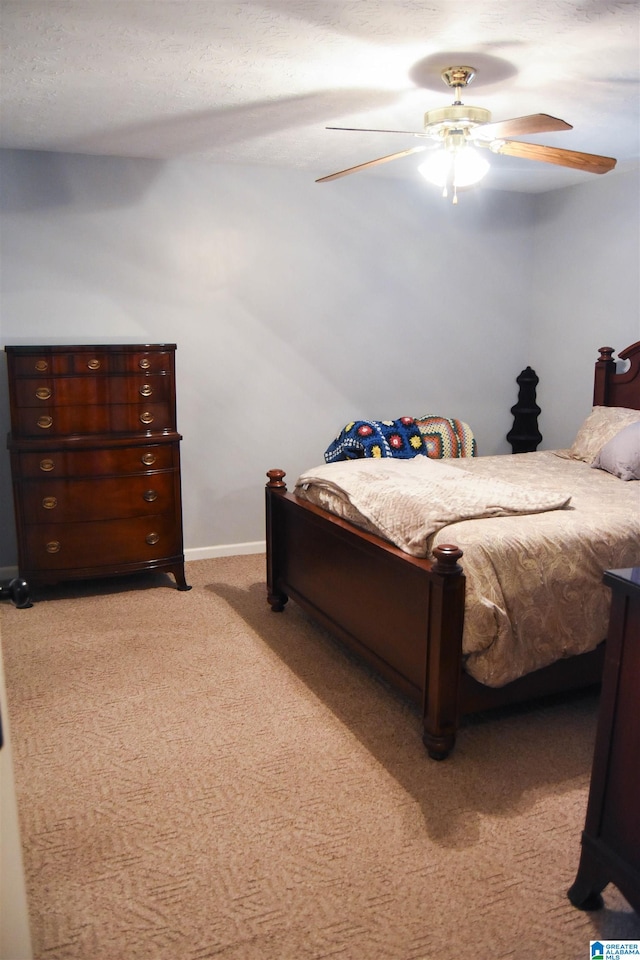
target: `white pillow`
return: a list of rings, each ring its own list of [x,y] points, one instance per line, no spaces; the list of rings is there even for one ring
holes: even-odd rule
[[[603,446],[593,462],[592,466],[606,471],[623,480],[640,480],[640,421],[631,424],[624,428]]]

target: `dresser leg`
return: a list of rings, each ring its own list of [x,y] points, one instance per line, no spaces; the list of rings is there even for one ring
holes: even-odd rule
[[[184,566],[183,564],[177,564],[169,568],[176,581],[177,589],[180,591],[187,591],[192,589],[191,585],[187,584],[185,575]]]
[[[30,608],[32,605],[29,585],[26,580],[19,578],[13,578],[7,586],[0,586],[0,599],[10,598],[18,609]]]
[[[567,895],[573,906],[584,911],[589,911],[601,909],[604,903],[601,892],[609,881],[603,868],[591,854],[583,849],[576,878]]]

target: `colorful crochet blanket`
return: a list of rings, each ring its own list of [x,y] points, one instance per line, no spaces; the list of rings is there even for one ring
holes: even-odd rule
[[[421,432],[412,417],[403,417],[396,420],[381,421],[369,420],[359,420],[348,423],[325,451],[324,458],[327,463],[364,457],[389,457],[412,458],[418,454],[426,454],[425,444]]]
[[[324,458],[327,463],[365,457],[385,458],[390,457],[407,459],[422,455],[437,459],[449,457],[476,456],[476,443],[470,428],[461,421],[428,415],[420,418],[406,417],[386,421],[360,420],[349,422],[325,451]]]
[[[477,456],[477,444],[473,433],[469,425],[459,419],[448,419],[432,415],[426,415],[414,419],[425,442],[427,456],[437,459],[450,458],[473,457]]]

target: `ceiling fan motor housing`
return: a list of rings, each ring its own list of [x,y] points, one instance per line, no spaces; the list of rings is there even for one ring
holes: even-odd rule
[[[490,122],[492,113],[487,109],[461,104],[454,104],[446,107],[433,109],[426,112],[424,116],[424,130],[435,136],[445,135],[449,129],[471,129],[476,126]]]

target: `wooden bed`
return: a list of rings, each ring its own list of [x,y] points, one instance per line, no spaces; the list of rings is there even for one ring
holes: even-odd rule
[[[410,556],[383,539],[366,532],[287,491],[284,470],[271,469],[266,490],[267,578],[268,602],[274,612],[282,612],[289,597],[406,695],[421,705],[423,721],[423,740],[431,759],[445,759],[454,746],[457,730],[464,715],[553,693],[572,690],[600,682],[605,644],[585,654],[564,658],[497,688],[476,681],[463,668],[462,640],[465,598],[465,576],[460,562],[463,553],[454,545],[443,544],[433,550],[435,561]],[[618,374],[611,347],[602,347],[595,367],[593,405],[640,409],[640,341],[618,354],[629,363],[626,371]]]

